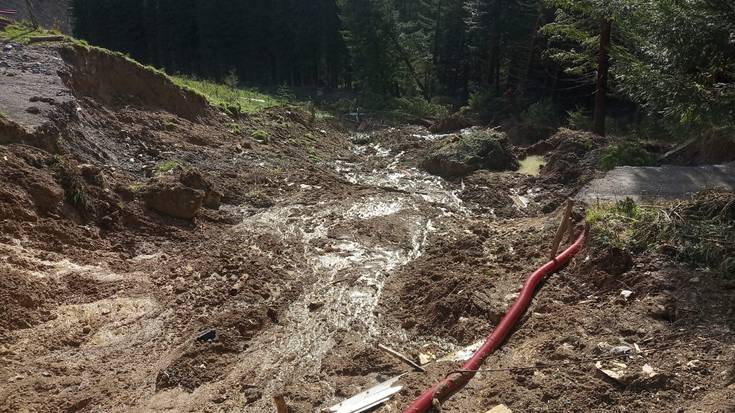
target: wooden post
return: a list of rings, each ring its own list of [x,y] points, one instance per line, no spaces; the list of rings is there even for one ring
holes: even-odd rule
[[[550,255],[550,260],[554,260],[558,251],[561,242],[568,226],[570,222],[570,218],[574,203],[573,199],[568,199],[566,205],[565,211],[557,231],[551,248]]]
[[[276,395],[274,396],[273,396],[275,407],[276,405],[276,412],[279,413],[289,413],[289,409],[285,401],[285,399],[283,395]]]
[[[606,101],[609,65],[609,57],[611,38],[612,22],[607,19],[602,19],[601,24],[600,41],[596,82],[595,103],[593,121],[592,132],[601,136],[605,136]]]

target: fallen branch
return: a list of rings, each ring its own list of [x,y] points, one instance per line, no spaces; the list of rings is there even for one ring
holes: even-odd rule
[[[416,370],[421,372],[425,372],[425,369],[415,362],[409,358],[398,352],[388,347],[378,343],[378,347],[393,356],[408,364]]]

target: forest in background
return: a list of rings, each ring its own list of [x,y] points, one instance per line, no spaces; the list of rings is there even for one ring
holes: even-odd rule
[[[248,86],[306,88],[328,92],[349,91],[355,97],[352,104],[368,109],[384,109],[399,106],[412,112],[443,116],[462,108],[489,122],[512,118],[534,125],[570,124],[588,129],[595,103],[594,96],[600,85],[606,86],[608,118],[627,123],[646,123],[671,133],[732,128],[735,124],[735,5],[729,0],[393,0],[242,0],[238,1],[150,0],[73,0],[74,34],[88,42],[123,52],[143,62],[176,73],[221,81],[229,78]],[[609,57],[609,75],[599,83],[600,56]]]

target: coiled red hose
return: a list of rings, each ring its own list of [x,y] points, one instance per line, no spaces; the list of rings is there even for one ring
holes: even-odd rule
[[[547,263],[533,273],[526,281],[517,299],[494,330],[490,334],[484,343],[462,367],[462,369],[451,373],[444,379],[427,390],[406,409],[403,413],[425,413],[432,407],[434,400],[444,402],[467,384],[474,376],[486,358],[502,344],[518,321],[527,309],[533,297],[535,290],[541,281],[548,275],[567,264],[570,260],[582,247],[586,238],[587,230],[583,230],[574,243],[553,260]]]

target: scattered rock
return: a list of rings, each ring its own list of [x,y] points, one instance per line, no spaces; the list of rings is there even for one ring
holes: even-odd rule
[[[218,209],[221,203],[222,194],[215,190],[212,184],[205,178],[201,172],[194,168],[183,171],[180,177],[180,182],[186,186],[195,189],[200,190],[205,192],[203,203],[204,207],[211,209]]]
[[[248,404],[253,403],[258,400],[262,398],[262,392],[258,389],[254,387],[248,387],[243,390],[243,394]]]
[[[191,188],[184,185],[179,182],[155,181],[143,190],[143,199],[148,207],[163,214],[182,219],[193,219],[201,207],[205,196],[203,191]]]
[[[212,329],[206,331],[199,335],[196,339],[198,341],[206,342],[215,340],[217,336],[217,334],[216,330]]]
[[[40,108],[39,108],[35,106],[31,106],[26,109],[27,114],[28,113],[35,114],[40,114],[41,112]]]

